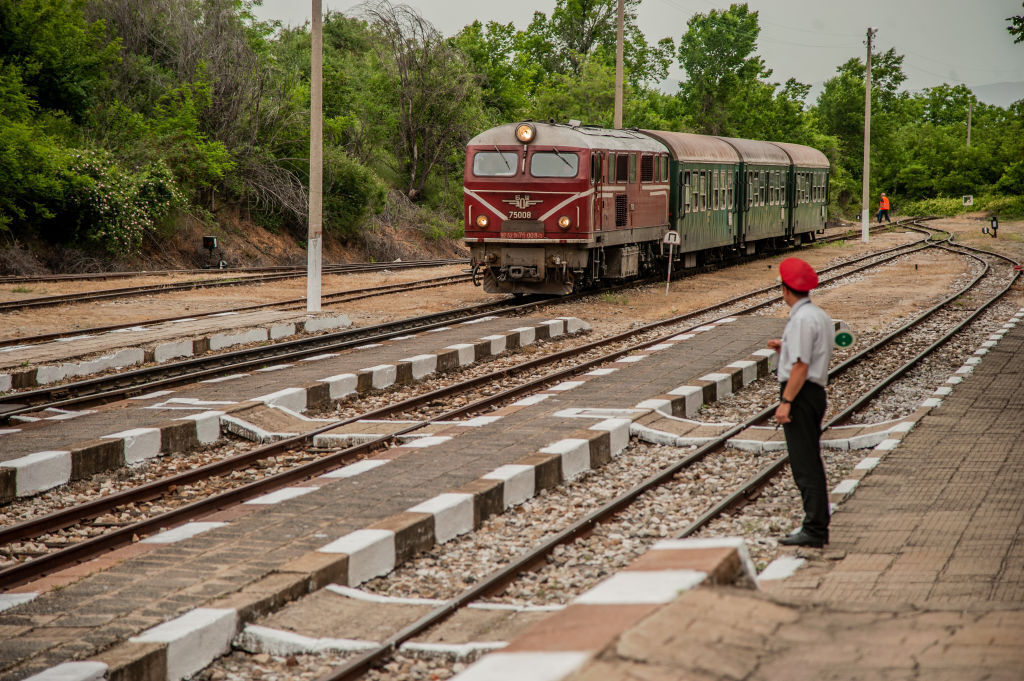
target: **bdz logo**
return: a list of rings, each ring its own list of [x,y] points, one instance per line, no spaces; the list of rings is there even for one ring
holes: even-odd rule
[[[541,203],[543,200],[531,200],[529,194],[523,195],[516,194],[514,199],[507,199],[502,202],[508,203],[519,209],[524,210],[534,205]]]

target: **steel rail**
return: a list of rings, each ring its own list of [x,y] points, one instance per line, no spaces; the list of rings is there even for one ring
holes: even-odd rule
[[[908,372],[925,358],[934,352],[991,306],[1004,297],[1021,276],[1021,271],[1016,269],[1010,281],[1005,287],[941,337],[878,383],[824,424],[826,428],[843,423],[855,412],[877,396],[883,389]],[[726,497],[675,536],[682,539],[694,534],[716,518],[754,497],[784,466],[788,460],[788,454],[784,454],[766,466],[745,482],[734,492]],[[957,244],[957,246],[1003,259],[1018,267],[1018,262],[1000,254]],[[967,292],[966,288],[937,306],[933,310],[946,305]],[[779,403],[777,402],[767,410],[773,414]],[[845,362],[835,370],[845,370],[849,362]],[[869,349],[856,356],[866,355]],[[972,282],[971,287],[978,281],[979,277]]]
[[[510,377],[642,335],[662,327],[676,325],[776,289],[775,285],[736,296],[705,308],[648,324],[574,348],[568,349],[432,391],[368,413],[328,424],[302,435],[272,443],[243,454],[112,495],[20,523],[0,530],[0,544],[33,537],[74,525],[119,507],[156,498],[169,490],[246,467],[255,462],[307,444],[317,435],[356,421],[394,415],[485,385],[503,377]],[[604,364],[624,355],[653,345],[684,331],[676,329],[660,337],[646,340],[545,375],[499,393],[449,411],[429,422],[412,424],[392,434],[342,450],[317,460],[181,507],[52,553],[0,571],[0,587],[8,587],[28,581],[38,576],[129,543],[133,536],[142,536],[156,529],[176,525],[338,466],[385,445],[399,436],[439,421],[446,421],[479,411]],[[744,309],[748,313],[777,302],[778,295]],[[847,273],[853,274],[904,254],[890,254],[884,261],[868,263]],[[826,269],[833,270],[849,266],[840,264]],[[856,260],[878,257],[877,253]],[[905,250],[905,246],[888,250]]]
[[[146,325],[151,325],[224,314],[230,312],[244,312],[270,308],[297,309],[304,307],[306,303],[306,298],[294,298],[281,301],[276,301],[224,309],[196,314],[181,315],[91,328],[37,335],[38,336],[0,339],[0,347],[43,342],[65,337],[98,334],[110,331]],[[357,289],[353,289],[323,294],[321,301],[329,305],[352,301],[399,291],[407,291],[438,287],[468,281],[470,277],[465,274],[455,274],[410,282]]]

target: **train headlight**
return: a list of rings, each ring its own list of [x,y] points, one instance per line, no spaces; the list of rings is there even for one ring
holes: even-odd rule
[[[521,123],[516,126],[515,133],[517,140],[523,144],[527,144],[531,142],[535,139],[536,131],[533,125],[526,123]]]
[[[489,224],[489,218],[485,215],[478,215],[475,221],[477,226],[482,229],[486,229]]]
[[[568,230],[572,224],[571,219],[567,216],[562,216],[558,218],[557,223],[560,229],[564,230]]]

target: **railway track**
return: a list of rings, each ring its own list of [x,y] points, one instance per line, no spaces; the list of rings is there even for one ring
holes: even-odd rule
[[[328,674],[319,677],[318,681],[338,681],[357,678],[394,655],[404,643],[424,633],[467,605],[498,593],[535,566],[544,562],[557,549],[593,534],[597,526],[605,523],[621,527],[629,509],[652,490],[664,486],[679,485],[677,478],[687,470],[727,447],[729,440],[744,430],[768,419],[779,405],[776,400],[726,431],[721,435],[588,513],[532,549],[455,596],[447,598],[430,613],[390,637],[372,650],[352,657]],[[1019,277],[1020,272],[1004,272],[1000,275],[991,275],[991,265],[984,263],[984,269],[963,289],[889,333],[869,347],[844,361],[830,371],[830,382],[855,367],[862,367],[880,352],[905,338],[912,330],[939,314],[948,314],[955,318],[953,325],[929,341],[919,342],[924,348],[887,375],[869,390],[848,401],[840,412],[828,421],[828,425],[840,424],[873,399],[887,386],[898,380],[1004,296]],[[739,489],[709,508],[674,536],[678,538],[691,536],[725,513],[730,512],[753,496],[784,467],[785,459],[783,455],[741,485]],[[950,309],[951,303],[977,288],[988,288],[971,312]],[[550,586],[553,581],[551,575],[537,574],[532,581]],[[984,256],[1002,260],[1004,264],[1016,264],[1000,255]],[[955,252],[963,252],[961,247],[939,246]],[[557,562],[572,563],[573,559],[564,555]],[[601,553],[590,546],[582,552]],[[634,520],[644,513],[636,513],[629,519]],[[574,563],[576,571],[581,569],[580,563]],[[388,677],[386,672],[374,678]],[[456,558],[452,564],[463,564]]]
[[[686,327],[706,323],[708,318],[720,313],[737,314],[746,300],[756,300],[741,310],[748,312],[773,304],[777,299],[777,287],[772,286],[745,294],[708,308],[654,323],[617,335],[486,374],[457,384],[411,397],[388,407],[329,424],[303,436],[282,441],[193,470],[14,525],[0,531],[0,544],[26,540],[38,540],[43,535],[77,525],[118,509],[138,505],[204,480],[247,468],[258,462],[306,447],[315,435],[359,419],[378,419],[421,410],[433,403],[441,403],[455,396],[469,394],[497,380],[518,377],[518,385],[499,394],[472,401],[468,405],[434,416],[430,420],[452,420],[514,399],[548,384],[562,380],[678,333]],[[318,457],[287,470],[123,527],[115,528],[103,535],[8,568],[0,572],[0,586],[8,586],[30,580],[38,575],[93,556],[164,527],[172,526],[347,463],[387,444],[395,436],[388,436],[369,444]],[[847,277],[929,245],[924,241],[865,256],[824,270],[822,274],[840,271]],[[423,427],[422,421],[395,435]]]
[[[243,285],[259,284],[306,276],[305,269],[292,269],[284,271],[275,271],[243,277],[232,277],[117,288],[0,302],[0,312],[9,312],[67,304],[170,292]],[[463,259],[453,260],[415,261],[374,265],[367,264],[355,267],[342,265],[328,265],[323,268],[324,275],[371,271],[432,267],[468,263]]]

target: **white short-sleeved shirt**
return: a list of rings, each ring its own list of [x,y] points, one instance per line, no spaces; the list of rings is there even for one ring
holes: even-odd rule
[[[812,303],[808,297],[803,297],[791,309],[783,335],[778,365],[777,375],[780,382],[788,381],[792,367],[798,360],[808,364],[808,380],[824,387],[827,383],[834,333],[833,321],[826,312]]]

